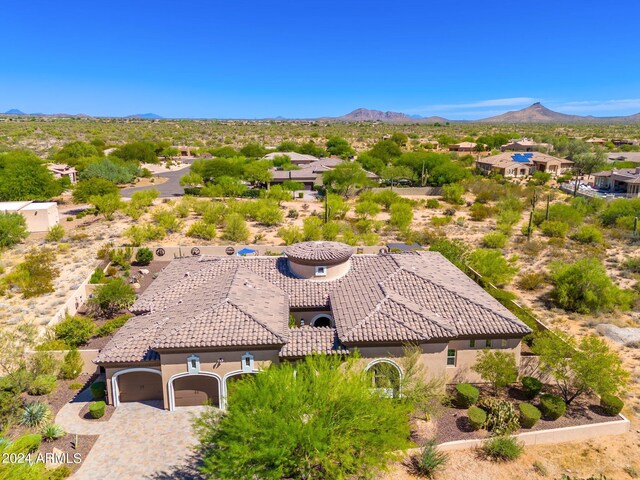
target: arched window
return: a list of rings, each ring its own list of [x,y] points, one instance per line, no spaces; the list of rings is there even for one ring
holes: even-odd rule
[[[321,314],[316,316],[310,321],[311,326],[318,327],[333,327],[334,323],[333,319],[330,315],[326,314]]]
[[[386,396],[393,398],[397,398],[400,394],[402,376],[402,372],[399,366],[391,360],[385,359],[381,359],[373,362],[367,366],[366,371],[370,373],[371,377],[372,387],[377,390],[381,391]]]

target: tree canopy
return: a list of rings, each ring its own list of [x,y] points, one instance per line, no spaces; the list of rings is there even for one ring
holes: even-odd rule
[[[366,173],[358,162],[345,162],[338,165],[333,169],[324,173],[323,178],[324,184],[328,186],[337,192],[345,196],[348,195],[351,188],[365,186],[370,183]]]
[[[0,201],[32,201],[37,200],[41,201],[48,200],[62,193],[64,189],[64,183],[56,180],[40,159],[33,153],[26,151],[14,151],[0,154]]]

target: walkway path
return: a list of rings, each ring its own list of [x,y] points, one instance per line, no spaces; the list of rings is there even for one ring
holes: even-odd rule
[[[64,406],[56,417],[56,422],[69,433],[100,435],[88,457],[83,459],[82,465],[73,476],[72,480],[94,480],[98,478],[103,480],[184,479],[196,479],[200,478],[191,468],[193,461],[193,447],[197,442],[192,432],[191,423],[193,415],[201,411],[203,407],[182,407],[173,412],[162,410],[160,402],[132,403],[124,403],[119,406],[108,421],[94,421],[81,419],[78,414],[90,398],[90,392],[84,392],[74,401]]]

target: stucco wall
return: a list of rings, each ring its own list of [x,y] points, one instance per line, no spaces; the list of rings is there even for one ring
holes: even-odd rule
[[[485,339],[476,339],[476,347],[470,347],[470,340],[456,340],[449,342],[449,349],[456,349],[456,366],[446,366],[446,372],[448,381],[452,383],[463,381],[478,383],[483,381],[479,375],[470,369],[475,363],[480,352],[487,347],[485,345]],[[502,351],[506,353],[515,353],[516,365],[519,365],[520,361],[521,342],[520,339],[506,339],[506,347],[501,346],[502,339],[492,339],[490,349]],[[446,351],[445,353],[445,365],[446,363]]]
[[[28,232],[46,232],[51,227],[59,223],[59,217],[57,205],[54,204],[46,208],[38,209],[22,209],[18,212],[25,218],[27,225]]]
[[[345,275],[349,270],[351,266],[351,261],[349,260],[343,263],[335,265],[325,265],[326,269],[326,276],[315,276],[315,270],[316,266],[312,265],[305,265],[293,262],[294,261],[288,260],[289,267],[293,274],[300,278],[309,279],[316,281],[328,281],[337,279]]]

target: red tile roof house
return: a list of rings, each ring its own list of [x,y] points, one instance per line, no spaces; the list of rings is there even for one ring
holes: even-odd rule
[[[369,255],[353,253],[353,247],[338,242],[304,242],[287,247],[282,257],[188,257],[174,259],[132,306],[133,316],[100,352],[95,362],[106,371],[109,403],[118,406],[121,402],[161,400],[165,409],[210,402],[224,409],[229,384],[244,375],[255,374],[273,364],[296,360],[313,353],[349,355],[357,349],[361,356],[363,369],[372,369],[384,362],[394,365],[398,381],[404,372],[398,360],[407,344],[418,345],[422,351],[421,360],[431,377],[445,375],[448,379],[478,381],[477,375],[470,370],[479,352],[486,347],[514,353],[519,363],[522,337],[531,331],[528,327],[439,253],[426,251],[409,253]]]
[[[538,152],[517,153],[509,152],[506,152],[476,160],[476,167],[484,174],[496,173],[506,177],[526,177],[533,174],[536,171],[548,172],[555,177],[569,172],[573,166],[573,162],[569,160],[556,157],[546,154]]]

